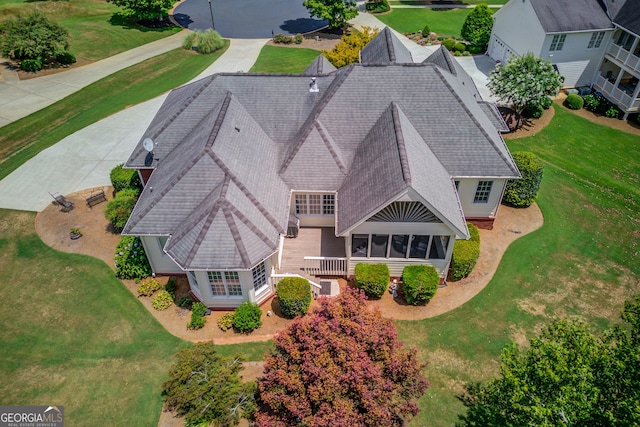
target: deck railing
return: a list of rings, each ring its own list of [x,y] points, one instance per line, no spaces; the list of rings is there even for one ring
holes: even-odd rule
[[[611,44],[607,51],[607,53],[620,62],[625,65],[637,71],[640,71],[640,58],[622,47],[615,44]]]
[[[607,80],[604,76],[601,75],[596,78],[595,86],[606,96],[612,101],[624,107],[628,110],[638,109],[640,106],[640,99],[634,99],[622,90],[618,88],[611,82]]]
[[[306,256],[304,259],[304,271],[307,276],[343,276],[347,275],[347,262],[346,258],[338,257],[312,257]]]

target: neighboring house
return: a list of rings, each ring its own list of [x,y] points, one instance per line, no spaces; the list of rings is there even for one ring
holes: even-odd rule
[[[125,166],[139,170],[146,186],[122,234],[140,236],[155,274],[187,273],[193,294],[211,308],[232,308],[247,300],[259,303],[271,296],[279,273],[352,276],[356,263],[387,263],[395,277],[400,275],[404,266],[421,262],[435,267],[443,279],[447,273],[455,239],[468,239],[466,219],[491,228],[507,180],[521,177],[500,134],[506,127],[494,105],[482,101],[472,80],[443,47],[420,64],[412,64],[410,52],[386,28],[360,53],[363,61],[337,70],[320,55],[301,75],[224,73],[211,76],[171,91]]]
[[[635,0],[512,0],[494,14],[494,24],[487,53],[495,60],[505,62],[513,55],[521,56],[528,52],[550,61],[564,78],[564,88],[593,87],[619,106],[627,115],[640,109],[638,78],[640,74],[640,47],[638,43],[640,36],[640,4]]]

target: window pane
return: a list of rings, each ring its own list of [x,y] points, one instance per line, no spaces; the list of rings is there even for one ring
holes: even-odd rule
[[[493,181],[479,181],[474,199],[474,203],[486,203],[488,202],[491,191]]]
[[[327,195],[323,195],[323,214],[326,215],[334,215],[335,211],[335,198],[333,194],[325,194]]]
[[[408,235],[392,235],[392,242],[390,250],[390,257],[399,258],[405,258],[407,253],[409,237]]]
[[[352,237],[352,256],[357,257],[367,257],[368,247],[368,235],[364,234],[353,234]]]
[[[214,295],[226,295],[226,292],[223,279],[221,272],[208,272],[208,276],[213,296]]]
[[[445,259],[449,241],[450,236],[433,236],[433,238],[429,254],[429,259]]]
[[[306,194],[296,194],[295,197],[295,202],[296,214],[307,214],[307,201]]]
[[[426,258],[428,245],[430,236],[428,235],[414,235],[411,245],[410,253],[409,257],[412,258],[422,258],[422,259]]]
[[[240,283],[238,272],[225,272],[226,283],[229,295],[236,296],[242,296],[242,289]]]
[[[371,250],[370,257],[387,257],[387,251],[388,241],[389,235],[372,234],[371,243]]]
[[[321,213],[321,198],[322,196],[318,194],[310,194],[308,195],[309,205],[309,214],[314,215],[320,215]]]
[[[253,286],[256,291],[266,285],[266,274],[264,262],[257,266],[252,270],[253,282]]]

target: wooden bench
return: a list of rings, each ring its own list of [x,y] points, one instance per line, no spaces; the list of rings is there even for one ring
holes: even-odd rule
[[[87,206],[90,208],[95,205],[105,201],[107,200],[103,189],[102,189],[92,193],[92,195],[85,199],[86,201]]]

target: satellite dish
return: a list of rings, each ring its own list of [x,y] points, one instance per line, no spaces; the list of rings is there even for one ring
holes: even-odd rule
[[[145,138],[143,141],[143,146],[146,151],[151,152],[153,151],[154,147],[154,143],[152,139],[150,138]]]

